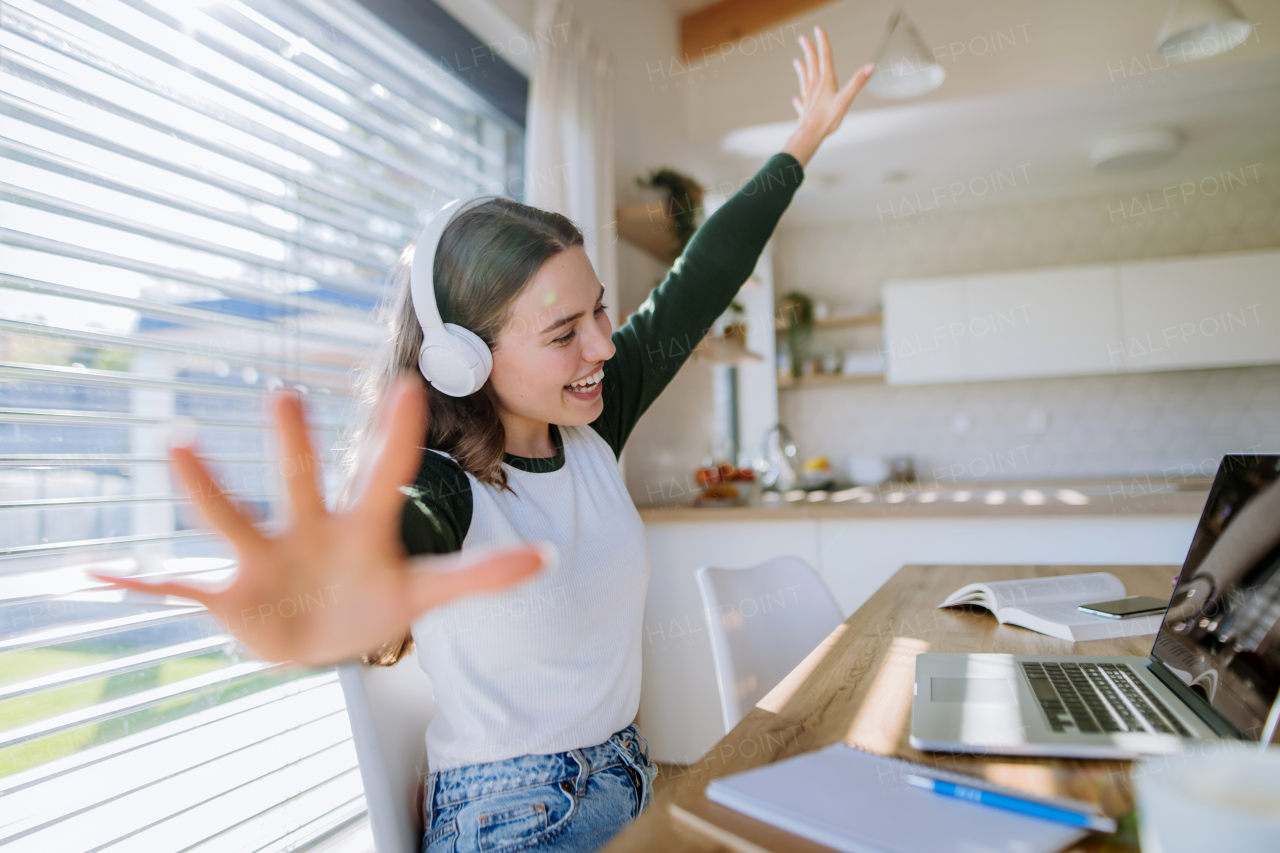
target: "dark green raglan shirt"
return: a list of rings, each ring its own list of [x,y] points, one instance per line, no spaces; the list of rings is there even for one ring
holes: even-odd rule
[[[698,229],[681,257],[641,307],[611,336],[617,352],[604,366],[602,414],[590,425],[619,456],[635,424],[675,375],[716,319],[725,311],[751,273],[770,236],[803,179],[803,169],[792,155],[781,153],[774,156]],[[401,527],[403,541],[409,554],[444,553],[459,550],[470,526],[472,511],[471,483],[457,463],[436,453],[426,451],[414,485],[408,489]],[[515,468],[534,473],[557,470],[564,465],[564,450],[559,430],[551,426],[556,455],[548,458],[527,458],[506,454],[503,461]]]

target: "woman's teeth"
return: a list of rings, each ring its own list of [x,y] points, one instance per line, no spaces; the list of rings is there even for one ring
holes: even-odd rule
[[[572,383],[566,387],[576,391],[591,391],[601,380],[604,374],[603,369],[601,369],[589,376]]]

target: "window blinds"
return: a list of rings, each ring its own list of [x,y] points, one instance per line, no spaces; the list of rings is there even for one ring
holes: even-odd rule
[[[284,386],[303,392],[331,494],[337,485],[332,447],[352,415],[351,369],[381,336],[369,313],[383,292],[386,271],[429,214],[459,194],[506,191],[519,175],[523,131],[353,0],[8,0],[0,5],[0,632],[0,843],[8,850],[298,850],[324,838],[365,813],[342,697],[334,673],[267,664],[245,653],[199,605],[103,589],[85,570],[103,565],[130,572],[182,572],[214,578],[235,569],[227,546],[199,525],[167,469],[167,434],[184,421],[227,484],[270,525],[278,487],[264,406],[271,390]]]

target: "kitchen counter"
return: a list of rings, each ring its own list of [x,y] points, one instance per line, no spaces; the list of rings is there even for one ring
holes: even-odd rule
[[[695,761],[725,735],[696,571],[702,566],[748,567],[780,555],[798,557],[817,570],[846,616],[858,608],[903,565],[1180,565],[1186,556],[1211,480],[1155,477],[965,482],[837,491],[823,495],[795,493],[772,504],[718,508],[690,507],[687,502],[641,508],[650,555],[651,577],[645,607],[640,719],[656,761],[682,763]],[[885,632],[900,630],[886,617]]]
[[[1200,515],[1212,481],[1208,478],[1179,478],[1173,480],[1152,476],[1111,479],[965,482],[928,486],[918,483],[860,487],[828,492],[770,493],[748,505],[723,507],[693,507],[685,500],[639,506],[641,518],[647,523],[730,520],[992,518],[1134,515]]]

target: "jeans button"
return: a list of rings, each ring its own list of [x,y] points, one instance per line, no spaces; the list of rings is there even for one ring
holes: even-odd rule
[[[560,783],[560,786],[564,792],[569,793],[573,793],[573,786],[571,782],[565,780]]]

